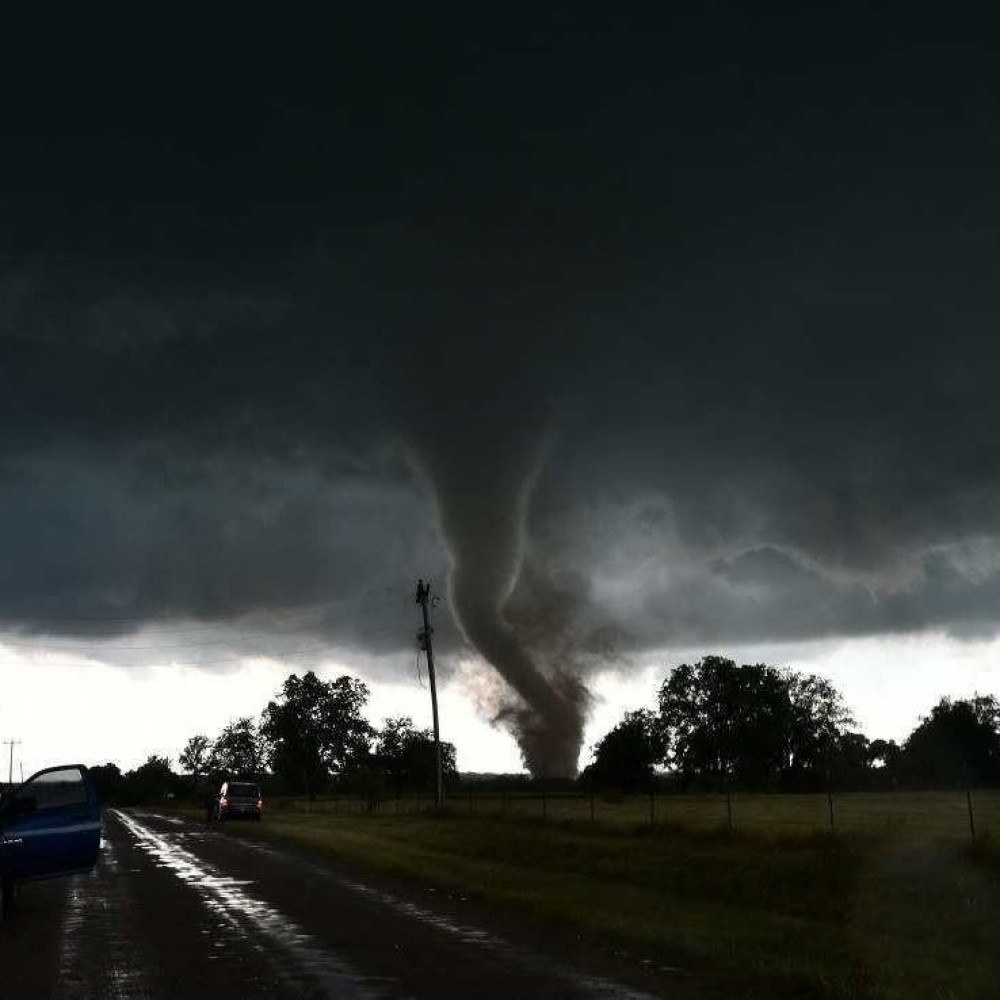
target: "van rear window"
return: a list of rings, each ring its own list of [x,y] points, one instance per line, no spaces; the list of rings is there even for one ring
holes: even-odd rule
[[[231,783],[228,787],[228,794],[233,797],[258,799],[260,797],[257,785],[246,783]]]

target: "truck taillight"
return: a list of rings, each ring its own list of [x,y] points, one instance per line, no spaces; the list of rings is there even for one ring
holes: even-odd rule
[[[229,803],[227,797],[222,797],[220,801],[220,805],[224,808],[227,808]]]
[[[261,799],[258,799],[257,806],[258,809],[263,809],[264,805],[262,797]]]

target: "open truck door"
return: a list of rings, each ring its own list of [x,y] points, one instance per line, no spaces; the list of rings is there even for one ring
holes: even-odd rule
[[[89,870],[96,862],[100,846],[100,808],[96,792],[83,765],[61,765],[39,771],[5,796],[0,806],[0,887],[5,907],[9,904],[18,883],[29,880],[49,878]]]

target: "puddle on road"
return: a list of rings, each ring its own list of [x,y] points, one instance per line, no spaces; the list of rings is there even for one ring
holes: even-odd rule
[[[196,890],[205,906],[230,930],[252,944],[262,935],[281,948],[293,959],[297,967],[319,982],[333,996],[347,1000],[374,1000],[386,996],[385,992],[374,987],[371,978],[358,974],[324,948],[277,909],[250,894],[245,888],[254,884],[250,881],[227,877],[189,851],[143,824],[134,816],[113,809],[112,814],[133,836],[137,846],[152,858],[157,867],[169,870],[184,883]]]

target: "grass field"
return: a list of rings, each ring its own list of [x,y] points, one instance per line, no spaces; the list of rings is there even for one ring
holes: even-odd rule
[[[724,795],[667,794],[605,797],[574,794],[486,793],[474,791],[453,794],[448,801],[449,812],[566,821],[587,821],[606,826],[633,827],[645,824],[671,824],[694,830],[730,829],[741,832],[768,834],[804,834],[814,832],[896,834],[925,838],[972,840],[966,792],[839,793],[832,796],[833,817],[832,828],[828,795],[758,794],[733,794],[728,801]],[[973,819],[977,835],[1000,839],[1000,791],[979,791],[972,793]],[[281,809],[335,813],[368,812],[372,808],[369,800],[349,797],[329,797],[310,803],[303,799],[283,800]],[[431,809],[433,802],[429,796],[411,796],[384,799],[375,806],[381,815],[399,815]]]
[[[976,846],[970,844],[965,796],[944,793],[917,795],[844,795],[834,800],[838,834],[822,832],[829,822],[826,796],[743,796],[733,799],[735,830],[729,833],[724,798],[664,796],[650,825],[649,800],[597,801],[592,822],[589,799],[548,799],[544,806],[535,798],[496,800],[454,799],[443,815],[417,809],[417,799],[383,802],[381,812],[370,812],[354,799],[273,802],[264,823],[236,834],[285,839],[329,853],[346,862],[406,877],[421,886],[453,887],[489,905],[558,922],[604,942],[617,942],[654,960],[724,981],[728,995],[739,997],[831,997],[861,1000],[986,1000],[1000,996],[1000,849],[987,828],[997,829],[1000,795],[976,796],[977,817],[983,816]]]

